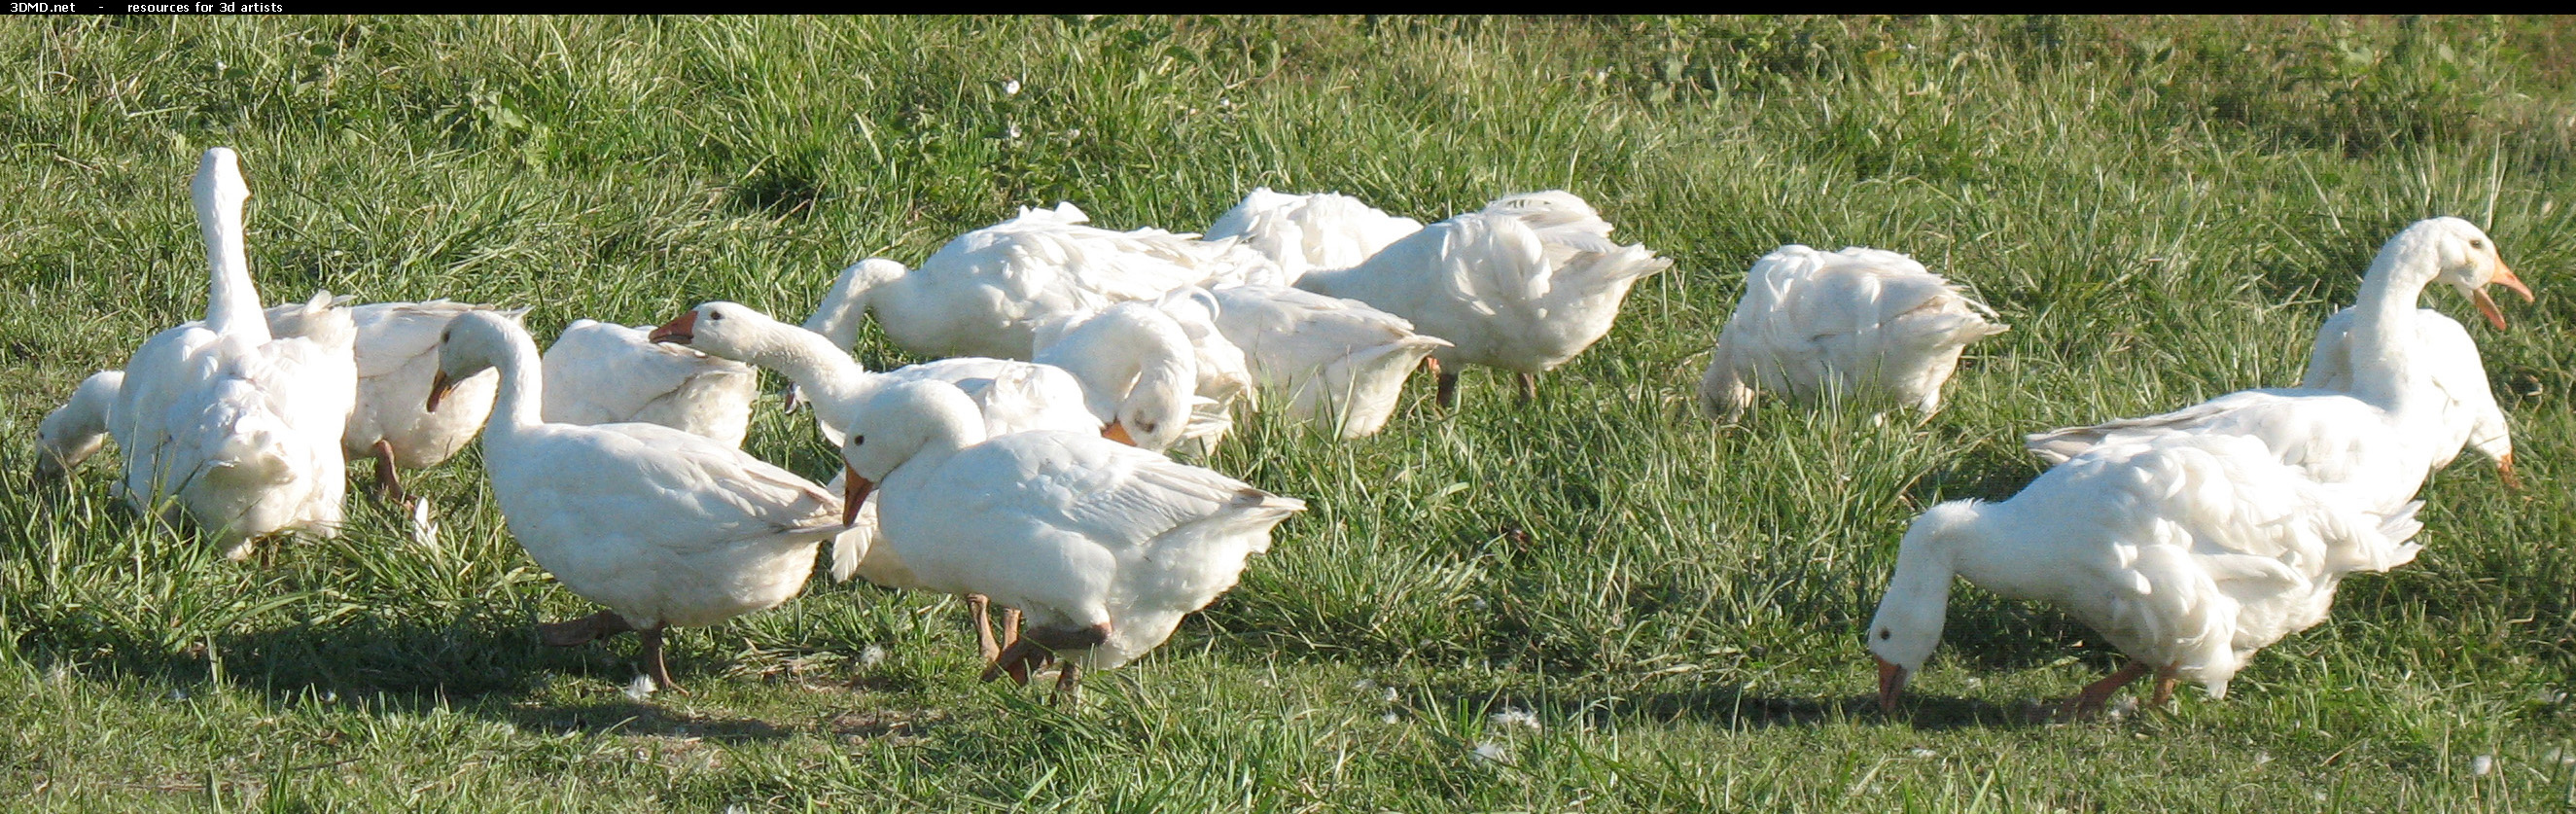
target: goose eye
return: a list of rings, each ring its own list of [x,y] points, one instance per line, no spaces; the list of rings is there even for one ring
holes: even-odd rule
[[[855,435],[850,437],[850,444],[855,446],[864,444],[865,439],[863,435]]]
[[[721,312],[710,312],[709,317],[710,321],[719,321],[723,318]]]
[[[1892,631],[1888,629],[1880,629],[1878,637],[1881,641],[1892,639]]]
[[[2472,249],[2483,249],[2485,245],[2483,240],[2479,239],[2473,239],[2468,243]]]

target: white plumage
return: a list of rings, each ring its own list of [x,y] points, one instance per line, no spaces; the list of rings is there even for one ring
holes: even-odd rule
[[[1245,246],[1271,259],[1281,270],[1277,285],[1288,285],[1310,270],[1348,268],[1359,264],[1388,245],[1423,228],[1418,220],[1388,214],[1349,196],[1332,193],[1290,195],[1259,186],[1210,225],[1205,234],[1206,241],[1239,238]]]
[[[2413,559],[2416,502],[2382,510],[2318,485],[2296,468],[2279,463],[2261,442],[2241,436],[2169,434],[2115,438],[2045,473],[2011,499],[1997,504],[1968,500],[1940,503],[1916,519],[1900,543],[1897,566],[1868,633],[1868,645],[1881,664],[1881,702],[1892,711],[1904,684],[1938,644],[1953,575],[2006,597],[2052,602],[2097,631],[2134,660],[2131,665],[2070,701],[2071,712],[2095,712],[2117,688],[2152,670],[2159,680],[2155,703],[2161,703],[2179,679],[2201,683],[2217,697],[2254,651],[2324,620],[2341,577],[2357,571],[2384,571]]]
[[[854,345],[863,315],[871,312],[888,338],[908,352],[924,357],[974,356],[1021,359],[1029,357],[1034,327],[1047,319],[1093,313],[1117,302],[1155,299],[1178,287],[1277,279],[1277,266],[1234,241],[1200,241],[1195,236],[1152,229],[1118,232],[1085,225],[1088,217],[1068,202],[1051,209],[1024,209],[1013,220],[960,235],[913,270],[891,260],[872,258],[845,268],[805,325],[846,350]]]
[[[819,334],[780,322],[755,309],[731,302],[706,302],[652,331],[655,341],[685,345],[715,356],[773,369],[788,377],[811,401],[820,431],[836,447],[846,439],[846,428],[867,398],[892,382],[935,381],[954,385],[974,400],[987,433],[998,434],[1036,430],[1099,434],[1108,419],[1095,413],[1078,378],[1061,368],[1032,362],[965,357],[913,365],[882,373],[870,372]],[[877,527],[875,503],[869,500],[853,518],[852,528],[834,538],[832,576],[839,581],[856,576],[892,589],[922,587],[892,548],[876,544]]]
[[[493,417],[483,434],[484,459],[497,503],[510,531],[535,561],[575,593],[608,607],[610,612],[542,628],[547,644],[569,645],[628,630],[644,633],[647,673],[663,686],[672,685],[661,658],[661,631],[667,626],[702,626],[778,605],[801,590],[813,565],[816,545],[843,529],[837,495],[717,440],[655,424],[615,423],[591,426],[545,421],[539,406],[550,383],[541,378],[535,344],[513,318],[485,310],[459,316],[443,333],[439,366],[447,382],[496,368],[501,380]]]
[[[1329,296],[1353,298],[1410,321],[1416,330],[1454,343],[1431,353],[1434,361],[1452,368],[1441,371],[1443,403],[1453,402],[1454,365],[1478,364],[1521,373],[1524,396],[1531,395],[1535,376],[1571,359],[1607,333],[1628,290],[1639,280],[1672,265],[1641,246],[1618,246],[1607,238],[1613,227],[1577,196],[1560,190],[1503,197],[1481,210],[1439,222],[1393,243],[1350,270],[1312,270],[1297,281],[1296,287]]]
[[[1410,322],[1361,302],[1280,286],[1244,285],[1215,289],[1218,328],[1245,354],[1253,378],[1290,419],[1324,427],[1347,439],[1371,435],[1383,427],[1398,405],[1403,382],[1425,357],[1452,344],[1440,338],[1415,333]]]
[[[2491,314],[2495,308],[2481,288],[2494,282],[2525,291],[2482,230],[2457,218],[2437,218],[2415,223],[2385,244],[2365,277],[2346,337],[2352,379],[2348,392],[2301,389],[2244,390],[2171,413],[2032,434],[2025,447],[2053,464],[2113,439],[2181,432],[2240,435],[2260,440],[2281,460],[2330,488],[2341,490],[2369,505],[2386,511],[2413,498],[2437,458],[2449,457],[2440,451],[2447,398],[2433,380],[2432,361],[2421,355],[2416,303],[2423,288],[2439,280],[2461,288]]]
[[[124,375],[123,371],[112,370],[95,373],[83,380],[64,404],[49,412],[38,425],[34,478],[40,482],[62,479],[101,449],[109,438],[110,414],[117,399]]]
[[[1938,410],[1942,388],[1967,343],[2009,330],[1988,320],[1994,313],[1902,253],[1856,247],[1828,253],[1792,243],[1763,256],[1748,273],[1745,292],[1721,334],[1699,389],[1704,410],[1713,417],[1735,416],[1749,406],[1757,389],[1777,390],[1802,403],[1836,399],[1872,406],[1910,406],[1928,415]]]
[[[650,341],[650,327],[630,327],[583,319],[572,322],[541,357],[545,382],[543,413],[545,421],[584,425],[632,422],[657,424],[710,438],[738,447],[747,433],[750,407],[757,394],[757,372],[740,362],[712,357],[692,349]]]
[[[2430,374],[2425,380],[2438,395],[2427,401],[2437,409],[2439,434],[2426,439],[2433,469],[2447,467],[2465,445],[2496,463],[2502,480],[2516,486],[2509,425],[2491,390],[2476,343],[2462,324],[2432,309],[2418,309],[2415,319],[2415,355],[2424,360]],[[2337,312],[2320,328],[2313,342],[2309,365],[2300,386],[2306,389],[2351,392],[2356,380],[2349,335],[2357,312],[2348,308]]]
[[[1026,666],[1056,654],[1069,663],[1058,687],[1072,687],[1076,668],[1111,668],[1132,660],[1166,639],[1184,614],[1202,608],[1235,583],[1249,555],[1267,550],[1271,528],[1304,507],[1301,501],[1272,495],[1216,473],[1086,434],[1037,431],[986,438],[971,402],[951,386],[910,382],[882,390],[858,417],[844,451],[854,493],[877,492],[886,540],[932,591],[983,595],[1029,615],[1025,639],[1000,653],[985,677],[1006,671],[1024,679]]]
[[[276,338],[269,333],[247,265],[243,243],[242,204],[249,196],[232,149],[217,147],[205,152],[193,185],[196,208],[213,273],[206,320],[161,332],[143,344],[129,361],[107,420],[125,460],[119,488],[140,509],[193,519],[232,558],[246,557],[258,539],[284,533],[336,536],[345,484],[339,439],[352,404],[356,374],[351,352],[354,329],[326,292],[310,304],[319,311],[304,337]]]

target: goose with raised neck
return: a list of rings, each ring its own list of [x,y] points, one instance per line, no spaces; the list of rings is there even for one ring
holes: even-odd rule
[[[778,605],[802,590],[819,543],[846,529],[835,494],[720,441],[653,423],[582,425],[548,422],[543,417],[544,379],[534,341],[512,316],[478,310],[457,317],[441,334],[439,371],[428,399],[433,410],[453,382],[491,368],[501,375],[493,414],[483,434],[484,458],[493,494],[510,532],[536,561],[572,591],[609,609],[581,619],[539,626],[541,642],[566,647],[629,631],[642,634],[645,672],[661,687],[674,687],[662,654],[663,632],[671,626],[703,626]]]

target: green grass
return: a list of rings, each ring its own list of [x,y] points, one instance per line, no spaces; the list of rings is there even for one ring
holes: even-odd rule
[[[1651,19],[207,20],[23,18],[0,28],[2,162],[0,358],[0,790],[9,806],[75,810],[924,809],[1208,810],[2212,809],[2561,810],[2576,805],[2576,428],[2566,269],[2576,266],[2576,26],[2561,20]],[[820,581],[784,608],[674,637],[674,669],[698,694],[627,699],[633,645],[541,649],[528,623],[587,612],[506,537],[473,454],[417,479],[448,511],[443,548],[410,546],[392,519],[360,506],[348,534],[240,566],[116,506],[96,465],[59,491],[29,485],[34,422],[91,370],[117,366],[151,332],[202,313],[206,276],[184,189],[199,150],[234,145],[250,177],[252,263],[269,300],[329,289],[374,300],[446,297],[526,307],[541,337],[578,317],[647,324],[714,297],[801,317],[842,265],[875,253],[915,262],[954,234],[1063,198],[1112,227],[1200,228],[1252,186],[1339,191],[1430,221],[1509,192],[1565,186],[1677,265],[1635,292],[1616,331],[1516,407],[1504,376],[1469,374],[1464,411],[1444,417],[1419,393],[1381,436],[1344,443],[1256,417],[1211,465],[1309,504],[1235,589],[1140,664],[1100,677],[1078,710],[976,682],[956,602]],[[2505,334],[2474,327],[2516,430],[2524,493],[2465,461],[2428,486],[2424,555],[2398,572],[2348,581],[2332,621],[2266,649],[2218,702],[2187,689],[2175,710],[2069,726],[2028,714],[2121,660],[2057,610],[1963,589],[1907,716],[1879,716],[1860,635],[1907,519],[1937,499],[2007,496],[2036,473],[2019,434],[2296,380],[2312,328],[2352,294],[2375,247],[2406,222],[2442,213],[2485,224],[2541,296]],[[1753,259],[1785,242],[1898,249],[1977,289],[2014,329],[1972,348],[1941,415],[1920,426],[1770,405],[1728,428],[1692,415],[1696,375]],[[817,477],[832,464],[806,419],[761,411],[750,449]],[[903,361],[871,337],[865,361]]]

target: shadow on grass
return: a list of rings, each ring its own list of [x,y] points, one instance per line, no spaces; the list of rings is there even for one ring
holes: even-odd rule
[[[557,704],[543,700],[557,680],[587,676],[621,684],[638,672],[632,636],[567,648],[543,647],[524,623],[482,608],[443,621],[366,619],[323,625],[301,625],[216,638],[211,644],[172,649],[110,629],[67,625],[19,642],[39,662],[87,663],[87,670],[118,674],[148,683],[184,687],[213,681],[282,706],[313,698],[346,697],[393,709],[447,709],[541,731],[680,736],[725,741],[776,740],[793,734],[793,729],[754,719],[714,718],[683,713],[622,697]],[[671,667],[681,680],[714,681],[721,668],[676,656]]]

